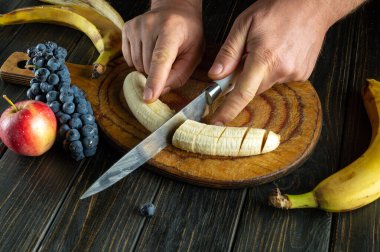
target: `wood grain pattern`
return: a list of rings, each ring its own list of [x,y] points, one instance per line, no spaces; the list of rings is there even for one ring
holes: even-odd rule
[[[321,107],[318,96],[310,83],[295,83],[279,84],[254,99],[229,126],[249,126],[271,130],[281,136],[281,144],[275,151],[261,155],[248,157],[223,157],[202,155],[191,153],[169,146],[162,151],[148,162],[156,167],[156,171],[184,181],[207,186],[218,187],[238,187],[255,185],[273,180],[289,172],[304,162],[314,148],[320,133],[322,116]],[[124,151],[133,147],[146,137],[149,133],[134,117],[129,110],[121,91],[125,77],[130,70],[123,60],[116,60],[106,73],[99,79],[89,79],[91,66],[68,64],[73,82],[85,91],[88,99],[92,104],[97,121],[102,130],[113,143]],[[177,111],[198,95],[208,84],[198,80],[191,79],[184,87],[163,96],[161,100]],[[27,57],[24,53],[14,53],[4,64],[0,69],[0,73],[3,79],[9,82],[27,84],[32,75],[29,71],[18,67]],[[218,104],[214,104],[209,111],[214,111]]]

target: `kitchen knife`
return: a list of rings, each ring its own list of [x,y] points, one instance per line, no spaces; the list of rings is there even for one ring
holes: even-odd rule
[[[104,190],[117,182],[132,172],[153,157],[168,145],[171,143],[171,139],[175,131],[185,120],[189,119],[199,121],[204,113],[206,106],[210,104],[222,93],[228,92],[232,89],[235,72],[223,79],[215,81],[198,96],[170,119],[131,150],[113,165],[97,180],[93,183],[81,197],[80,199],[84,199]]]

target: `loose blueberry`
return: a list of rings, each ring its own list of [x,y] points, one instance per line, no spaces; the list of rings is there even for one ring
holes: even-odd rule
[[[155,207],[153,203],[145,203],[140,209],[140,213],[145,216],[150,217],[154,215],[155,211]]]

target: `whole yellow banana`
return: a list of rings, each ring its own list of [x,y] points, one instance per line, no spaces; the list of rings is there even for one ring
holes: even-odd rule
[[[118,56],[121,55],[121,32],[119,28],[114,25],[111,21],[91,8],[84,6],[69,6],[49,5],[47,6],[37,6],[18,9],[0,16],[0,25],[6,25],[28,23],[51,23],[58,24],[74,28],[83,32],[89,37],[100,54],[96,61],[92,64],[94,65],[93,77],[96,77],[104,72],[109,61]]]
[[[294,208],[319,208],[331,212],[336,212],[347,211],[359,208],[372,202],[380,197],[380,137],[379,133],[380,101],[380,82],[370,79],[363,92],[363,98],[367,113],[368,113],[372,128],[372,139],[370,145],[363,155],[362,155],[355,161],[343,169],[337,172],[324,180],[311,191],[300,195],[282,195],[278,189],[275,194],[270,196],[270,203],[276,207],[289,209]]]

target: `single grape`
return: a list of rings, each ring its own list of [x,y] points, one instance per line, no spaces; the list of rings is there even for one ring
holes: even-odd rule
[[[41,93],[40,84],[41,83],[33,83],[30,88],[34,95],[39,95]]]
[[[43,102],[46,102],[46,99],[44,95],[36,95],[35,98],[35,100]]]
[[[60,111],[61,103],[58,101],[53,101],[48,104],[48,105],[52,110],[54,113],[58,113],[56,112]]]
[[[72,141],[69,145],[69,147],[70,151],[75,153],[76,152],[82,152],[83,150],[83,146],[81,142],[82,141],[77,140],[76,141]]]
[[[145,216],[150,217],[152,217],[154,215],[155,211],[155,207],[153,203],[145,203],[144,205],[140,207],[140,213]]]
[[[54,58],[52,58],[48,60],[47,65],[47,66],[49,70],[55,72],[53,71],[57,71],[60,68],[61,64],[61,63],[58,59]]]
[[[72,93],[65,91],[66,92],[61,92],[59,96],[60,101],[63,103],[68,102],[72,102],[74,98]]]
[[[73,91],[70,86],[71,85],[64,85],[58,90],[62,93],[66,93],[64,92],[69,93],[73,95]]]
[[[30,58],[32,58],[36,56],[36,53],[37,51],[35,47],[31,47],[27,49],[27,53]]]
[[[71,153],[71,156],[74,160],[79,161],[85,158],[85,156],[83,152],[84,151],[80,151],[80,152]]]
[[[83,123],[83,124],[87,125],[88,124],[94,124],[95,122],[95,117],[93,115],[89,114],[83,114],[85,115],[81,115],[81,117],[80,117]]]
[[[44,44],[40,43],[38,45],[37,43],[36,50],[41,53],[42,53],[46,51],[46,46]]]
[[[59,59],[63,59],[63,60],[65,59],[67,55],[67,51],[66,49],[61,47],[58,47],[54,49],[53,52],[54,56]]]
[[[64,138],[66,136],[66,132],[70,130],[70,127],[66,124],[62,124],[59,128],[58,133],[61,138]]]
[[[80,134],[78,130],[76,129],[72,129],[68,130],[66,134],[66,138],[67,140],[72,142],[73,141],[79,140],[80,138]]]
[[[34,57],[32,60],[34,66],[35,64],[35,67],[40,68],[44,66],[45,58],[41,56],[36,56],[38,57]]]
[[[52,53],[54,49],[56,49],[58,47],[56,43],[51,41],[49,41],[45,43],[46,49],[47,52]]]
[[[28,99],[34,100],[35,99],[35,95],[30,87],[27,91],[27,95]]]
[[[75,104],[72,102],[65,102],[62,107],[62,110],[64,113],[71,114],[74,112],[75,108]]]
[[[48,69],[44,68],[39,68],[41,69],[36,70],[35,75],[36,79],[40,80],[41,82],[46,81],[46,80],[50,74],[50,71]]]
[[[87,103],[78,103],[76,106],[76,112],[80,113],[81,114],[88,114]]]
[[[93,148],[97,146],[96,140],[92,137],[84,137],[82,141],[82,143],[85,149],[86,148]]]
[[[81,118],[71,118],[71,119],[68,124],[69,124],[70,127],[74,129],[74,128],[77,129],[83,128],[82,127],[83,125],[81,120],[79,119]]]
[[[33,77],[30,81],[30,85],[32,85],[34,83],[40,83],[40,81],[38,79],[34,78]]]
[[[46,82],[42,82],[40,85],[40,88],[43,93],[48,93],[48,92],[53,90],[54,89],[53,85],[51,85]]]
[[[88,101],[86,102],[88,114],[93,115],[94,115],[94,113],[90,102]]]
[[[92,137],[96,135],[97,134],[97,130],[95,126],[92,124],[86,124],[82,127],[81,132],[84,137]]]
[[[58,119],[60,123],[60,124],[64,124],[70,121],[71,121],[71,116],[68,114],[62,113],[59,117]],[[71,126],[70,123],[69,126]]]
[[[85,103],[86,103],[86,99],[83,97],[81,97],[77,96],[79,95],[75,96],[77,94],[74,94],[74,101],[76,104]]]
[[[58,84],[60,80],[58,76],[59,75],[57,75],[53,73],[54,74],[50,74],[48,77],[47,82],[52,85],[56,85]]]
[[[56,101],[58,98],[59,93],[57,91],[53,90],[51,91],[49,91],[46,95],[47,102]]]
[[[89,148],[91,149],[84,148],[83,152],[86,158],[87,157],[94,156],[96,153],[97,148],[95,147],[93,148]]]

